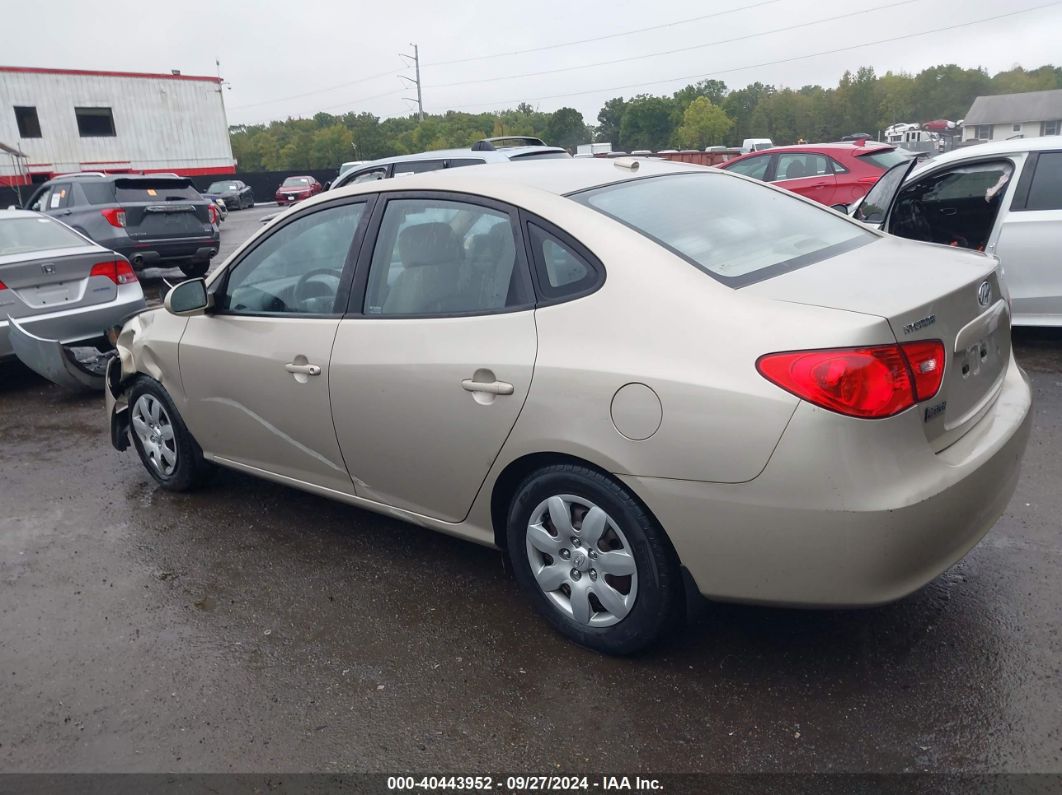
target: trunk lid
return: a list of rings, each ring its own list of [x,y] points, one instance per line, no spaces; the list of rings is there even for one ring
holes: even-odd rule
[[[893,238],[884,238],[856,250],[741,289],[776,300],[834,308],[885,318],[899,343],[921,340],[942,340],[946,353],[945,370],[939,393],[912,409],[920,414],[927,440],[936,452],[952,444],[982,417],[998,394],[1011,354],[1009,307],[1000,280],[998,261],[982,254],[929,244],[914,243]]]
[[[105,276],[89,276],[92,268],[96,263],[113,261],[118,255],[91,247],[78,247],[0,257],[0,280],[8,289],[0,291],[0,317],[9,316],[17,318],[109,302],[117,298],[117,285]]]
[[[209,202],[199,194],[189,179],[169,177],[165,178],[133,177],[115,181],[116,200],[126,214],[126,230],[132,240],[154,240],[204,235],[212,232],[209,213]]]

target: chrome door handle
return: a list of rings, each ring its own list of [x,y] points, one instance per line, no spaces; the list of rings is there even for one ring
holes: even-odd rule
[[[509,383],[499,381],[489,382],[480,382],[469,379],[464,379],[461,383],[462,388],[468,392],[477,393],[484,393],[494,395],[510,395],[514,393],[514,386]]]
[[[319,376],[322,371],[320,366],[313,364],[302,364],[288,363],[284,365],[286,372],[293,374],[299,374],[313,376]]]

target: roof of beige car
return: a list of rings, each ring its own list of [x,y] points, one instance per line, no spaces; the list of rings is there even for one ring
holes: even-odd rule
[[[697,172],[725,174],[717,169],[690,164],[652,159],[632,158],[575,158],[567,159],[501,163],[435,171],[387,180],[376,181],[339,189],[336,193],[350,193],[428,189],[485,192],[488,196],[502,183],[536,189],[550,193],[562,195],[599,186],[641,177],[679,173]],[[636,162],[637,168],[629,167]]]

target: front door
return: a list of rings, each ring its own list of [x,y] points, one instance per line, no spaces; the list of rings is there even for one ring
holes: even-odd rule
[[[329,359],[341,312],[347,301],[359,228],[367,218],[365,201],[349,201],[314,207],[283,224],[233,263],[215,290],[215,312],[190,318],[179,348],[180,368],[188,406],[182,411],[194,435],[206,453],[246,466],[347,493],[353,491],[335,435],[328,392]]]
[[[398,195],[386,201],[368,269],[360,268],[349,315],[340,322],[332,357],[330,385],[336,431],[346,464],[361,497],[450,522],[462,521],[518,416],[530,386],[537,344],[529,271],[514,209],[466,197],[427,193]]]

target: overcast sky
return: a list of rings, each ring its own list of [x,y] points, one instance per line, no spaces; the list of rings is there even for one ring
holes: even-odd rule
[[[398,53],[420,44],[425,111],[455,109],[480,112],[528,102],[546,111],[575,106],[591,124],[604,101],[613,96],[671,92],[702,77],[716,77],[735,89],[755,81],[796,88],[811,83],[834,86],[844,70],[870,64],[878,71],[916,71],[942,62],[985,67],[992,73],[1020,64],[1028,68],[1062,61],[1062,0],[735,0],[681,0],[589,2],[546,0],[519,3],[410,0],[395,2],[335,0],[264,0],[202,4],[149,2],[50,0],[46,2],[4,4],[4,26],[8,30],[0,56],[5,65],[162,72],[177,68],[188,74],[215,74],[215,57],[230,88],[225,95],[230,123],[250,123],[325,112],[369,111],[381,116],[405,115],[414,109],[415,90],[397,76],[414,74]],[[1004,18],[884,43],[875,43],[1006,14]]]

